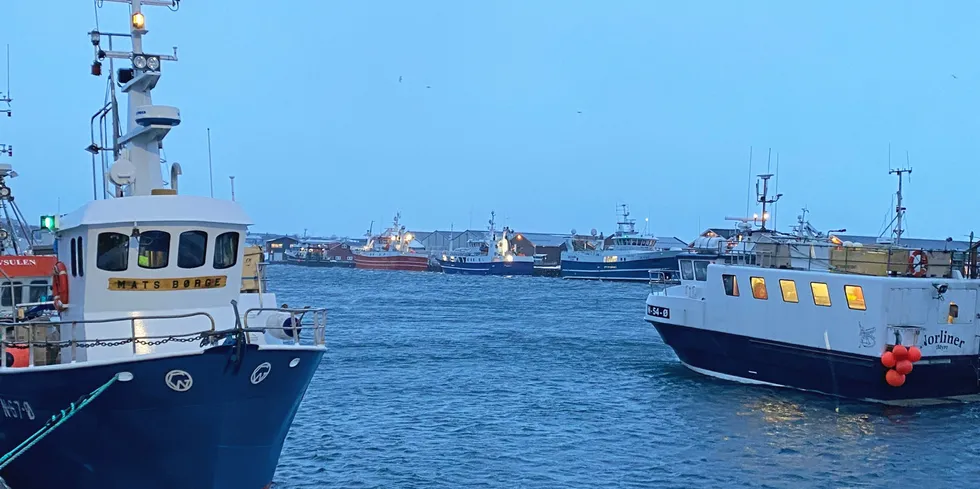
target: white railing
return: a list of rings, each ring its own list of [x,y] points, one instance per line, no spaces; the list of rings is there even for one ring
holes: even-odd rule
[[[247,309],[243,315],[244,321],[244,332],[264,332],[272,330],[280,330],[292,338],[295,345],[300,345],[300,333],[303,327],[302,320],[308,313],[312,316],[313,324],[313,341],[315,346],[325,345],[325,333],[327,318],[327,308],[264,308],[260,307]],[[284,321],[282,326],[272,327],[265,325],[253,328],[248,325],[249,318],[257,316],[262,313],[285,313],[290,315],[288,323]]]
[[[35,347],[52,348],[58,348],[59,352],[65,348],[69,348],[71,353],[70,362],[77,362],[77,349],[95,346],[117,346],[128,343],[132,343],[135,356],[138,344],[164,340],[187,342],[217,335],[215,320],[211,315],[205,312],[196,312],[174,315],[153,315],[129,316],[113,318],[69,321],[34,320],[26,321],[0,322],[0,334],[4,338],[0,343],[0,367],[7,367],[6,353],[8,348],[29,349],[29,366],[35,366]],[[175,335],[143,336],[137,335],[136,322],[146,320],[173,320],[186,319],[192,317],[206,317],[210,324],[210,328],[199,332]],[[87,338],[80,341],[77,337],[78,326],[113,323],[129,321],[131,334],[126,337],[100,338]],[[71,327],[71,340],[51,342],[46,337],[39,341],[36,330],[40,328],[46,329],[54,327],[60,329],[66,326]],[[16,332],[17,328],[27,329],[27,341],[6,341],[7,333],[12,330]]]

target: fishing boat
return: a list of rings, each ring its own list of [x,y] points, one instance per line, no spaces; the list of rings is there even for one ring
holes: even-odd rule
[[[374,235],[370,229],[367,234],[368,239],[366,245],[351,249],[354,256],[355,267],[359,269],[382,270],[429,271],[429,258],[426,254],[418,252],[414,239],[414,235],[406,230],[405,226],[400,224],[400,212],[393,217],[393,224],[380,234]]]
[[[677,256],[686,250],[658,246],[658,241],[655,236],[637,232],[635,228],[635,219],[630,218],[628,206],[621,204],[621,218],[617,224],[617,231],[611,236],[607,238],[597,234],[595,229],[592,230],[592,240],[578,242],[570,237],[566,244],[566,251],[561,252],[560,277],[570,279],[614,280],[623,281],[650,281],[651,270],[678,270]]]
[[[758,199],[763,205],[761,229],[749,229],[712,253],[705,251],[680,256],[681,285],[651,290],[646,300],[645,320],[652,324],[684,365],[701,374],[744,383],[795,388],[834,396],[889,404],[910,405],[979,400],[980,376],[977,369],[979,328],[976,244],[967,252],[907,247],[902,240],[902,175],[910,170],[892,170],[900,176],[893,234],[868,245],[843,241],[834,235],[783,235],[767,229],[767,184]],[[765,183],[770,175],[759,175]]]
[[[179,167],[172,163],[169,185],[163,183],[160,152],[164,137],[182,121],[178,108],[155,104],[150,93],[159,85],[162,61],[176,61],[176,56],[150,53],[143,48],[149,20],[142,10],[149,5],[179,6],[179,1],[131,0],[128,4],[128,33],[89,32],[95,55],[91,74],[102,75],[102,63],[108,61],[110,99],[103,113],[119,113],[115,87],[128,95],[125,130],[110,116],[112,145],[91,147],[93,154],[112,155],[104,194],[71,213],[52,216],[56,255],[50,317],[23,319],[24,304],[15,304],[15,319],[0,323],[0,330],[25,339],[0,342],[0,409],[5,417],[0,432],[0,474],[13,488],[211,488],[268,488],[272,481],[287,432],[324,353],[325,309],[280,307],[259,276],[260,248],[247,252],[241,244],[251,220],[237,202],[178,193]],[[8,363],[5,352],[28,349],[27,366]],[[52,352],[50,361],[40,362],[35,348]],[[50,341],[40,332],[55,329],[58,340]],[[131,51],[118,49],[125,39],[131,40]]]
[[[443,272],[450,274],[486,275],[530,275],[534,273],[535,260],[534,256],[525,256],[515,253],[511,246],[509,228],[505,227],[499,236],[495,228],[495,213],[491,212],[488,231],[482,239],[470,240],[467,247],[456,249],[442,255],[438,260]]]

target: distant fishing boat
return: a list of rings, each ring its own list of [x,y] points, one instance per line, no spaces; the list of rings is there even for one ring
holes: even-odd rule
[[[400,213],[397,213],[393,219],[393,224],[379,235],[373,235],[370,229],[367,234],[369,241],[362,247],[351,249],[354,256],[355,267],[359,269],[382,270],[429,271],[429,258],[426,254],[418,252],[414,245],[414,237],[400,222]]]
[[[517,255],[511,247],[509,235],[510,231],[506,226],[499,236],[495,228],[495,213],[491,212],[488,231],[482,239],[471,240],[466,247],[451,251],[441,256],[438,261],[445,273],[452,274],[485,275],[532,275],[534,271],[534,257]]]
[[[678,270],[677,256],[686,250],[680,249],[666,249],[659,247],[657,238],[652,235],[638,233],[635,229],[635,220],[630,217],[628,206],[623,203],[621,216],[617,230],[611,237],[605,238],[592,229],[592,240],[577,241],[572,236],[566,241],[567,250],[561,253],[560,274],[562,278],[577,279],[636,281],[650,281],[651,271],[668,270]]]

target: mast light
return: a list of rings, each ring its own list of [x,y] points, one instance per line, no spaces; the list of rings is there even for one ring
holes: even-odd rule
[[[137,12],[132,15],[132,25],[134,29],[139,30],[143,30],[145,26],[145,18],[141,12]]]
[[[56,221],[55,216],[51,215],[45,215],[40,217],[40,227],[47,230],[52,232],[56,230]]]

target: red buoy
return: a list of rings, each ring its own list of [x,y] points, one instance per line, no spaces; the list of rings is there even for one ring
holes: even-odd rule
[[[922,355],[921,351],[917,346],[912,346],[908,348],[908,359],[912,362],[916,362],[922,359]]]
[[[898,387],[902,386],[905,382],[906,376],[895,371],[897,370],[889,369],[885,376],[886,381],[889,385],[894,387]]]
[[[5,352],[6,360],[6,367],[27,367],[30,363],[30,351],[26,348],[22,348],[8,347]]]
[[[908,358],[908,351],[906,347],[902,345],[895,345],[892,350],[896,361],[904,360]]]
[[[901,360],[896,363],[895,370],[897,372],[900,374],[905,375],[909,374],[913,368],[912,362],[907,359],[905,360]]]
[[[896,367],[896,360],[894,354],[890,351],[885,351],[881,356],[881,361],[882,365],[888,368]]]

